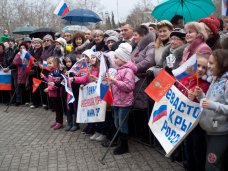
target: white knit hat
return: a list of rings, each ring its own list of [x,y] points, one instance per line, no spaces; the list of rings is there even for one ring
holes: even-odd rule
[[[127,62],[131,60],[131,58],[132,46],[128,43],[121,43],[117,49],[115,51],[115,56],[125,62]]]
[[[104,54],[100,51],[96,51],[95,53],[94,51],[91,55],[91,56],[95,56],[98,60],[101,60],[101,56]]]
[[[89,50],[85,50],[82,54],[83,56],[83,54],[87,56],[91,59],[92,52],[93,53],[95,52],[91,49],[87,49]]]

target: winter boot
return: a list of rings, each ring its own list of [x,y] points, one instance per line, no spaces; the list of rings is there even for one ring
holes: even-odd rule
[[[114,152],[113,150],[114,155],[120,155],[128,152],[129,151],[128,148],[128,135],[123,133],[120,133],[120,143],[114,150]]]
[[[66,133],[67,132],[71,130],[73,126],[69,125],[65,128]]]
[[[76,123],[76,115],[75,114],[71,116],[73,116],[73,127],[69,130],[72,132],[79,130],[80,128],[78,123]]]

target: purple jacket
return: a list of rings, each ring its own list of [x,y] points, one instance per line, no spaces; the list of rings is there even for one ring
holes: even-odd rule
[[[51,44],[50,46],[46,47],[43,48],[43,51],[40,59],[41,61],[42,63],[44,59],[46,61],[48,57],[55,55],[54,54],[55,44]]]
[[[116,83],[111,86],[113,95],[113,106],[117,106],[122,107],[131,106],[134,98],[133,93],[135,86],[135,73],[137,72],[137,68],[136,64],[130,61],[129,62],[125,64],[117,69],[117,75],[115,76],[116,82]]]
[[[25,71],[22,66],[22,59],[21,59],[19,54],[17,53],[15,56],[15,57],[13,61],[13,65],[15,65],[17,69],[17,84],[26,84],[27,78],[27,73],[26,75]]]

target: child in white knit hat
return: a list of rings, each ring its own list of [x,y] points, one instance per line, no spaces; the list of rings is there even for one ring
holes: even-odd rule
[[[118,49],[115,50],[115,58],[114,63],[118,66],[117,71],[117,75],[116,73],[115,78],[111,78],[111,85],[113,96],[113,101],[112,108],[114,116],[114,120],[116,129],[120,128],[119,137],[119,141],[120,139],[118,146],[114,150],[114,154],[116,155],[123,154],[127,152],[128,152],[128,117],[129,111],[131,108],[133,101],[134,98],[133,93],[135,86],[135,74],[137,70],[135,63],[131,61],[131,56],[132,48],[130,44],[126,43],[121,43],[118,48]],[[123,125],[119,125],[121,124],[123,120],[125,120],[124,121]]]

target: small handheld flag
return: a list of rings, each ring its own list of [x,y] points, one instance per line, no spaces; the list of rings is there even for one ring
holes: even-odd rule
[[[64,79],[65,85],[65,89],[67,93],[67,103],[69,106],[69,103],[73,103],[75,100],[72,89],[70,80],[69,79],[69,78],[62,74],[61,74]]]
[[[144,90],[146,94],[152,98],[153,100],[157,102],[160,101],[165,94],[175,82],[176,81],[174,77],[173,77],[169,74],[163,69],[164,70],[161,70],[157,76],[148,86],[145,90]]]
[[[32,89],[32,93],[34,93],[37,89],[41,83],[43,81],[33,77],[33,82]]]
[[[35,59],[30,53],[23,49],[21,54],[20,57],[22,61],[23,64],[22,65],[25,70],[25,73],[29,73],[32,67],[33,63]],[[27,62],[27,64],[25,60],[29,61]]]
[[[177,80],[180,80],[192,77],[196,77],[197,69],[197,55],[195,54],[192,56],[185,62],[179,67],[176,69],[172,71],[173,75],[175,76]]]
[[[113,102],[113,98],[111,90],[109,85],[110,79],[109,72],[108,74],[107,68],[104,57],[102,54],[100,62],[100,68],[99,77],[98,79],[96,92],[100,95],[100,98],[110,104],[114,103]]]
[[[88,66],[85,58],[82,58],[82,59],[76,62],[69,71],[69,73],[73,73],[78,76],[84,76],[87,72],[88,74]]]

